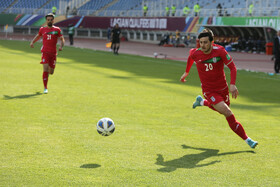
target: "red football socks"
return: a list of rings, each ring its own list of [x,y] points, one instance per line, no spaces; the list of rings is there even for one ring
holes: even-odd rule
[[[231,129],[239,136],[244,140],[245,140],[249,137],[246,134],[244,129],[242,125],[236,120],[234,115],[232,113],[232,115],[226,118]]]
[[[205,99],[204,98],[203,105],[204,106],[210,106],[209,102]]]
[[[43,72],[43,78],[44,88],[47,89],[48,78],[48,74],[50,73],[46,72]]]

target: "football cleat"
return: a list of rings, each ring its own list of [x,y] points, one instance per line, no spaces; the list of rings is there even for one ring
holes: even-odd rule
[[[194,109],[198,106],[202,106],[201,103],[202,100],[203,102],[203,99],[199,94],[196,98],[196,100],[193,104],[193,109]]]
[[[258,144],[258,142],[256,141],[254,141],[250,139],[247,141],[247,143],[251,148],[255,148]]]
[[[43,93],[46,94],[48,93],[48,89],[45,88]]]

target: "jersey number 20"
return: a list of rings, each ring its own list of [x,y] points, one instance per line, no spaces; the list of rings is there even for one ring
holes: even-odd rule
[[[205,72],[206,71],[213,70],[213,65],[209,63],[210,64],[205,64],[206,68]]]

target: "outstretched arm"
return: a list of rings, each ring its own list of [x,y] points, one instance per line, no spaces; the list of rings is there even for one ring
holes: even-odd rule
[[[192,58],[189,57],[187,63],[186,69],[182,76],[181,75],[180,81],[182,82],[186,82],[186,78],[188,75],[192,65],[193,65],[194,62]]]
[[[39,40],[41,36],[38,34],[33,38],[33,39],[30,44],[30,47],[33,48],[34,48],[34,43],[38,41]]]
[[[231,56],[227,53],[225,49],[224,49],[221,56],[224,62],[230,70],[230,74],[231,78],[230,83],[230,91],[232,95],[233,96],[231,97],[236,99],[239,94],[238,90],[235,84],[236,82],[236,76],[237,72],[236,67]]]
[[[65,41],[63,36],[60,37],[61,43],[60,44],[59,51],[62,51],[62,49],[64,45]]]
[[[180,79],[181,82],[186,82],[186,78],[188,75],[188,73],[186,72],[184,72]]]
[[[191,54],[192,54],[194,50],[192,50],[194,49],[190,50],[190,54],[188,58],[185,72],[183,74],[180,79],[181,82],[186,82],[186,77],[187,77],[192,66],[194,62],[195,61],[191,58]]]
[[[230,85],[230,91],[232,95],[233,96],[231,97],[236,99],[239,94],[238,90],[235,84],[236,82],[236,76],[237,72],[236,67],[233,61],[228,64],[226,65],[229,67],[230,71],[231,78]]]

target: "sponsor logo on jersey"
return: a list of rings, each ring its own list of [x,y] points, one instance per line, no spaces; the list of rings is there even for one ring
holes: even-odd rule
[[[221,59],[221,57],[214,57],[205,61],[202,62],[204,63],[216,63],[220,61]]]
[[[50,32],[46,33],[48,34],[57,35],[58,33],[58,31],[52,31]]]
[[[213,95],[210,99],[214,102],[215,102],[215,99]]]

